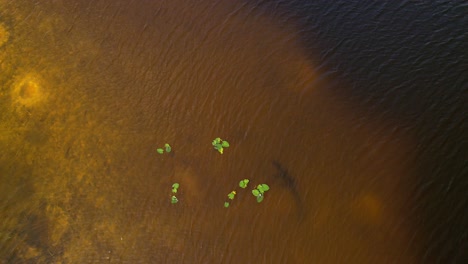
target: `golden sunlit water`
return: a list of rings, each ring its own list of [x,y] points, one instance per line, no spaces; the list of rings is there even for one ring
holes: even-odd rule
[[[329,89],[320,71],[305,54],[293,24],[280,23],[265,13],[257,14],[242,3],[217,1],[45,1],[4,1],[0,2],[0,182],[0,263],[376,263],[417,263],[417,226],[406,217],[411,194],[407,187],[414,177],[413,156],[414,141],[410,135],[392,130],[393,121],[376,118]],[[268,184],[270,188],[262,203],[257,203],[250,190],[261,182]],[[221,156],[210,144],[217,136],[230,142]],[[180,184],[177,195],[179,203],[171,204],[171,185],[176,182]],[[228,208],[223,207],[233,189],[237,195]],[[172,146],[171,153],[157,154],[166,142]],[[248,189],[238,188],[239,180],[250,179]]]

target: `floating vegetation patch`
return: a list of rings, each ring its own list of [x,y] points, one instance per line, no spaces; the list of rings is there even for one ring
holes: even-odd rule
[[[256,188],[251,191],[252,195],[257,198],[256,199],[258,203],[263,202],[265,193],[270,189],[269,185],[263,183],[256,186]],[[213,147],[222,155],[224,151],[224,148],[228,148],[230,146],[228,142],[218,137],[212,141]],[[178,203],[178,199],[175,195],[178,193],[179,183],[173,183],[172,188],[171,203],[173,204]],[[224,207],[227,208],[231,205],[231,203],[235,198],[237,194],[236,190],[232,190],[227,196],[228,200],[224,202]],[[158,148],[157,151],[160,154],[168,153],[172,151],[171,147],[167,142],[163,148]],[[244,179],[239,182],[238,186],[243,189],[247,188],[250,181],[249,179]]]
[[[222,140],[222,139],[218,137],[212,141],[212,146],[221,154],[223,154],[224,150],[224,148],[228,148],[230,146],[228,141]]]
[[[164,145],[164,149],[162,148],[158,148],[157,151],[159,154],[163,154],[164,152],[168,153],[172,151],[172,150],[171,146],[167,143]]]
[[[172,193],[174,193],[174,194],[178,192],[179,184],[180,183],[174,183],[172,186]]]
[[[228,194],[228,198],[231,200],[233,200],[235,198],[236,192],[237,191],[232,191],[232,192]]]
[[[165,145],[165,150],[167,153],[171,152],[172,148],[171,147],[167,142]]]
[[[174,183],[172,186],[172,193],[173,195],[171,197],[171,203],[174,204],[178,202],[178,200],[176,196],[174,195],[178,192],[179,184],[180,183]]]
[[[234,200],[236,193],[236,191],[232,191],[227,195],[228,197],[228,199],[232,201],[233,200]],[[227,207],[225,208],[229,207],[230,203],[231,202],[226,201],[224,204],[224,207]]]
[[[249,182],[249,180],[247,179],[243,179],[245,180],[241,180],[239,183],[239,187],[243,188],[244,189],[246,188]]]
[[[252,193],[256,198],[258,203],[262,202],[263,201],[265,192],[266,192],[270,189],[268,185],[266,184],[259,184],[256,189],[254,189],[253,188]]]

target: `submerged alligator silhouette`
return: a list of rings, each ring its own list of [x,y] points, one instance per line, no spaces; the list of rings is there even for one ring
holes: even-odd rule
[[[298,190],[297,185],[295,178],[290,175],[287,168],[284,167],[281,163],[276,160],[272,160],[272,165],[276,168],[277,172],[274,175],[277,180],[281,182],[282,185],[289,189],[291,193],[294,198],[296,204],[297,210],[300,220],[302,220],[305,216],[305,212],[303,204],[303,201],[300,195]]]

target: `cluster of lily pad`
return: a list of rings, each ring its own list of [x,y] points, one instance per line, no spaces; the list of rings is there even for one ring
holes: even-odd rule
[[[228,197],[228,199],[233,200],[234,200],[235,194],[236,196],[236,191],[233,191],[227,195]],[[230,202],[226,201],[224,204],[224,208],[225,206],[226,208],[230,206]]]
[[[239,183],[239,187],[243,188],[244,189],[246,188],[249,182],[249,180],[247,179],[243,179],[245,180],[241,180]]]
[[[266,184],[259,184],[256,189],[254,189],[253,188],[252,193],[256,198],[258,203],[262,202],[263,201],[265,192],[266,192],[270,189],[268,185]]]
[[[253,196],[255,196],[258,203],[262,202],[264,198],[264,194],[271,188],[266,184],[259,184],[256,188],[251,191]],[[212,141],[213,147],[221,154],[223,154],[224,148],[229,148],[229,143],[226,141],[218,137]],[[178,193],[179,183],[174,183],[172,186],[172,190],[171,203],[173,204],[178,203],[178,198],[174,195]],[[229,207],[231,201],[233,201],[237,193],[233,189],[227,196],[230,201],[227,201],[224,203],[224,207]],[[169,153],[172,150],[170,144],[166,143],[163,148],[158,148],[157,151],[159,154],[163,154],[165,152]],[[244,179],[239,182],[239,187],[243,189],[247,188],[250,179]]]
[[[172,148],[171,147],[167,142],[164,146],[164,150],[163,148],[158,148],[157,151],[159,154],[163,154],[164,152],[164,151],[168,153],[171,152]]]
[[[249,180],[248,179],[244,179],[239,182],[239,187],[243,188],[244,189],[246,188],[249,182]],[[236,193],[237,192],[233,190],[227,195],[229,200],[234,200]],[[224,204],[224,208],[225,206],[226,208],[230,206],[230,202],[228,201],[227,200]]]
[[[176,196],[174,195],[178,192],[179,184],[180,183],[174,183],[172,186],[172,194],[173,194],[171,198],[171,203],[174,204],[178,202],[178,200]]]
[[[228,141],[222,140],[222,139],[218,137],[219,138],[214,139],[212,142],[213,147],[221,154],[223,154],[224,148],[228,148],[229,146],[229,145]]]
[[[264,194],[271,188],[266,184],[258,184],[256,188],[252,190],[252,194],[255,196],[258,203],[262,202],[264,198]],[[249,181],[248,179],[244,179],[239,182],[239,186],[243,189],[247,188]],[[233,201],[236,194],[236,191],[232,191],[227,195],[229,200]],[[227,201],[224,203],[224,207],[226,207],[226,208],[230,206],[230,203],[231,202]]]

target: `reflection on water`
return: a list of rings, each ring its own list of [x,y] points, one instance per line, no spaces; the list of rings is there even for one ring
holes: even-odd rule
[[[109,261],[136,263],[415,263],[418,252],[418,233],[407,215],[410,184],[414,175],[411,137],[391,130],[393,123],[374,118],[330,91],[320,73],[306,57],[292,28],[237,4],[181,1],[147,2],[138,7],[122,1],[56,1],[51,4],[33,4],[26,1],[0,1],[0,82],[0,142],[2,150],[0,157],[1,202],[0,261],[14,263],[80,263]],[[244,177],[250,179],[251,184],[268,183],[271,189],[259,205],[248,190],[240,190],[229,208],[222,207],[226,197]],[[211,147],[211,141],[218,136],[228,140],[232,145],[221,155]],[[170,204],[171,184],[180,182],[177,204]],[[160,156],[155,149],[167,142],[171,144],[173,151]]]

